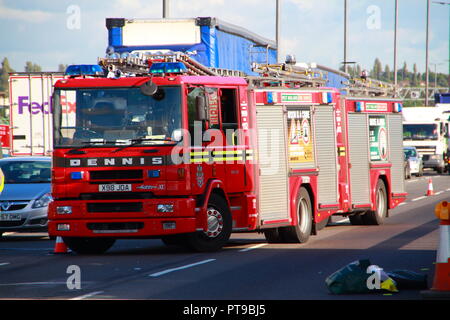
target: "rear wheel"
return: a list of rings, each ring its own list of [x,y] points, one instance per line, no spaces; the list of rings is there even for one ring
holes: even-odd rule
[[[349,218],[351,225],[362,225],[364,224],[362,219],[362,215],[358,214],[354,214],[354,215],[349,216]]]
[[[301,187],[298,195],[297,202],[297,225],[293,226],[286,227],[280,228],[281,235],[286,242],[297,243],[306,243],[308,240],[312,230],[312,209],[311,200],[308,192],[305,188]]]
[[[387,216],[388,207],[387,204],[387,194],[385,185],[382,180],[378,180],[376,191],[376,211],[369,211],[361,217],[364,224],[367,225],[381,225],[384,221]]]
[[[63,241],[67,246],[69,248],[73,251],[79,254],[100,254],[105,252],[112,247],[116,240],[112,238],[92,238],[70,237],[63,237]]]
[[[222,248],[228,241],[232,231],[232,217],[226,201],[220,195],[212,194],[209,200],[207,210],[207,217],[208,229],[206,232],[202,231],[185,235],[187,243],[194,250],[202,252],[207,252],[216,251]]]
[[[280,228],[271,228],[273,229],[268,229],[264,230],[264,235],[268,243],[283,243],[284,241],[280,232]]]

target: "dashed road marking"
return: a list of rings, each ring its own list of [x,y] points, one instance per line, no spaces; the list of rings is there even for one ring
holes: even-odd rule
[[[155,273],[148,275],[151,277],[158,277],[162,275],[176,271],[177,271],[193,267],[207,263],[217,260],[215,259],[208,259],[206,260],[205,260],[190,264],[178,267],[165,270]]]
[[[81,300],[89,298],[99,294],[103,293],[103,291],[98,291],[90,293],[84,295],[69,299],[70,300]]]
[[[252,250],[268,245],[267,243],[263,243],[261,244],[255,245],[250,247],[239,250],[239,252],[246,252]]]

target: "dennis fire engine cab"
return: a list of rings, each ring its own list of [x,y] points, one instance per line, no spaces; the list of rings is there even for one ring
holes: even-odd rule
[[[118,238],[161,238],[165,244],[187,245],[198,251],[218,250],[226,244],[232,231],[263,231],[268,242],[292,242],[303,243],[325,226],[331,215],[348,216],[353,224],[381,225],[389,210],[405,200],[403,165],[401,101],[386,96],[378,88],[371,98],[357,97],[358,93],[369,91],[361,81],[351,83],[345,95],[335,89],[321,87],[323,80],[305,72],[284,71],[282,78],[280,70],[288,70],[287,65],[257,65],[262,77],[224,76],[201,66],[183,55],[175,54],[150,58],[143,63],[141,73],[134,69],[135,76],[124,76],[117,70],[131,63],[122,59],[99,61],[111,72],[108,77],[73,76],[56,82],[54,94],[54,141],[52,187],[53,201],[49,209],[49,235],[62,237],[69,248],[78,253],[99,253],[108,250]],[[146,63],[151,65],[149,74]]]

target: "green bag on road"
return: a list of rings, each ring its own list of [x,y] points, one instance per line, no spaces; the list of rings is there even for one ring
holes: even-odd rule
[[[367,293],[373,291],[368,288],[367,284],[367,280],[370,275],[367,272],[368,267],[372,264],[370,262],[367,258],[363,260],[355,261],[338,270],[326,278],[325,282],[327,286],[331,293],[335,294],[356,293]]]

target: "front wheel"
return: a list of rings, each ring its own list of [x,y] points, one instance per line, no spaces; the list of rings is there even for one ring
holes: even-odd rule
[[[71,237],[63,237],[63,241],[67,246],[69,248],[73,251],[79,254],[101,254],[105,252],[112,247],[115,242],[115,239],[109,238],[93,238]]]
[[[376,210],[374,211],[370,210],[365,214],[361,216],[362,220],[365,225],[381,225],[384,221],[387,216],[388,207],[387,202],[388,201],[386,189],[384,182],[382,180],[378,180],[376,191]]]
[[[212,194],[208,202],[207,213],[207,221],[208,227],[207,232],[203,231],[187,234],[186,237],[187,244],[196,251],[205,252],[217,251],[223,247],[229,240],[232,230],[232,217],[229,209],[227,203],[224,198],[216,194]]]
[[[283,238],[286,242],[295,243],[306,243],[311,235],[313,219],[312,218],[312,209],[311,200],[308,191],[303,187],[301,187],[298,195],[297,202],[297,225],[281,228],[280,229]]]

